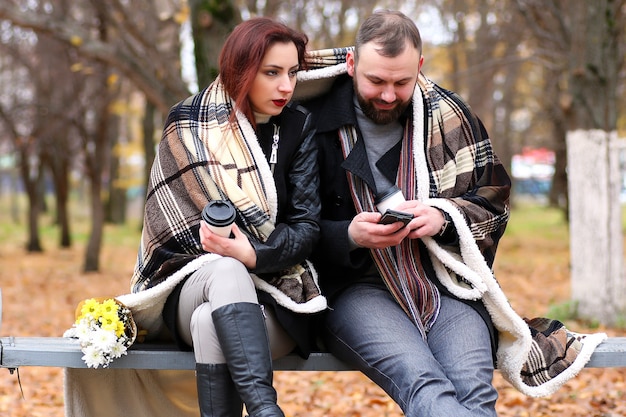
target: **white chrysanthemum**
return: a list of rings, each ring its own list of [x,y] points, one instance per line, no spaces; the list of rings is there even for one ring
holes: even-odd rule
[[[89,343],[92,336],[93,331],[95,330],[91,324],[87,321],[80,320],[82,321],[79,324],[75,326],[75,334],[81,343],[82,344]]]
[[[64,332],[63,335],[64,338],[78,338],[77,331],[76,327],[72,327]]]
[[[117,343],[116,343],[111,347],[110,354],[112,358],[118,358],[124,355],[126,355],[127,351],[127,348],[123,343],[119,342]]]
[[[99,328],[97,331],[92,332],[91,339],[91,343],[98,349],[102,351],[106,352],[110,351],[113,346],[117,343],[117,339],[114,332],[105,330]]]
[[[102,351],[98,349],[95,346],[91,345],[83,348],[82,350],[84,355],[81,359],[85,362],[88,367],[98,368],[98,366],[106,364],[106,359]]]

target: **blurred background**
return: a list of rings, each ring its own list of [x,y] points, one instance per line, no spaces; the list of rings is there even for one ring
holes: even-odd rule
[[[625,23],[625,0],[427,0],[421,1],[243,0],[0,0],[0,199],[8,221],[25,223],[27,251],[42,251],[39,226],[41,214],[52,209],[59,232],[60,247],[72,245],[72,217],[83,214],[91,220],[83,270],[98,271],[105,223],[120,224],[141,215],[146,179],[167,111],[172,105],[209,84],[218,72],[217,57],[226,34],[240,21],[256,15],[272,16],[308,34],[311,49],[352,45],[354,34],[362,19],[377,8],[399,9],[416,21],[424,39],[425,75],[464,97],[487,126],[497,153],[515,178],[513,203],[525,198],[562,209],[567,218],[568,199],[566,134],[577,129],[598,129],[623,135],[626,130]],[[624,156],[620,156],[620,190],[624,190]]]

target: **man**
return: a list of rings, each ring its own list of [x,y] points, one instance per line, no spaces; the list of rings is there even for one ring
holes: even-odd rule
[[[322,203],[321,240],[314,257],[330,307],[325,319],[325,343],[336,356],[357,367],[391,396],[407,416],[495,416],[496,391],[492,384],[497,338],[492,322],[483,303],[467,300],[453,294],[455,286],[474,293],[465,298],[480,299],[480,284],[466,282],[466,277],[456,282],[450,267],[461,276],[464,263],[458,260],[468,238],[477,247],[478,269],[489,274],[499,239],[504,232],[509,213],[510,178],[494,153],[485,128],[458,96],[439,87],[420,74],[424,59],[419,31],[411,20],[399,12],[380,11],[367,18],[358,31],[354,50],[348,50],[345,57],[347,74],[338,75],[328,94],[305,103],[315,115],[319,151]],[[376,199],[394,186],[400,188],[406,200],[393,208],[414,216],[407,226],[400,222],[381,224]]]

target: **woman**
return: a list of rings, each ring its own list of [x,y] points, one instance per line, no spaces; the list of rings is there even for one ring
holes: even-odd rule
[[[241,416],[243,402],[250,417],[283,416],[272,383],[272,359],[287,354],[295,348],[305,357],[310,352],[307,318],[326,307],[326,302],[319,292],[315,273],[306,260],[318,238],[319,201],[316,156],[308,112],[290,102],[296,82],[296,72],[302,68],[307,40],[306,36],[268,18],[255,18],[239,24],[227,39],[220,55],[220,75],[209,87],[173,107],[170,112],[152,169],[146,202],[142,243],[132,283],[133,292],[176,283],[165,304],[163,316],[168,328],[181,347],[193,349],[196,360],[196,376],[201,416]],[[234,204],[237,216],[230,239],[212,232],[201,218],[201,210],[210,200],[228,200]]]

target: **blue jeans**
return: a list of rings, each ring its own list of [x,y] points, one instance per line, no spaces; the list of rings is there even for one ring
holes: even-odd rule
[[[416,327],[384,286],[369,284],[356,284],[341,293],[330,306],[325,322],[326,330],[325,341],[330,351],[343,360],[360,370],[384,390],[400,407],[407,417],[429,417],[496,416],[495,405],[498,394],[492,384],[494,369],[489,331],[484,321],[473,308],[455,299],[442,295],[441,309],[436,322],[428,334],[427,341],[423,340]]]

